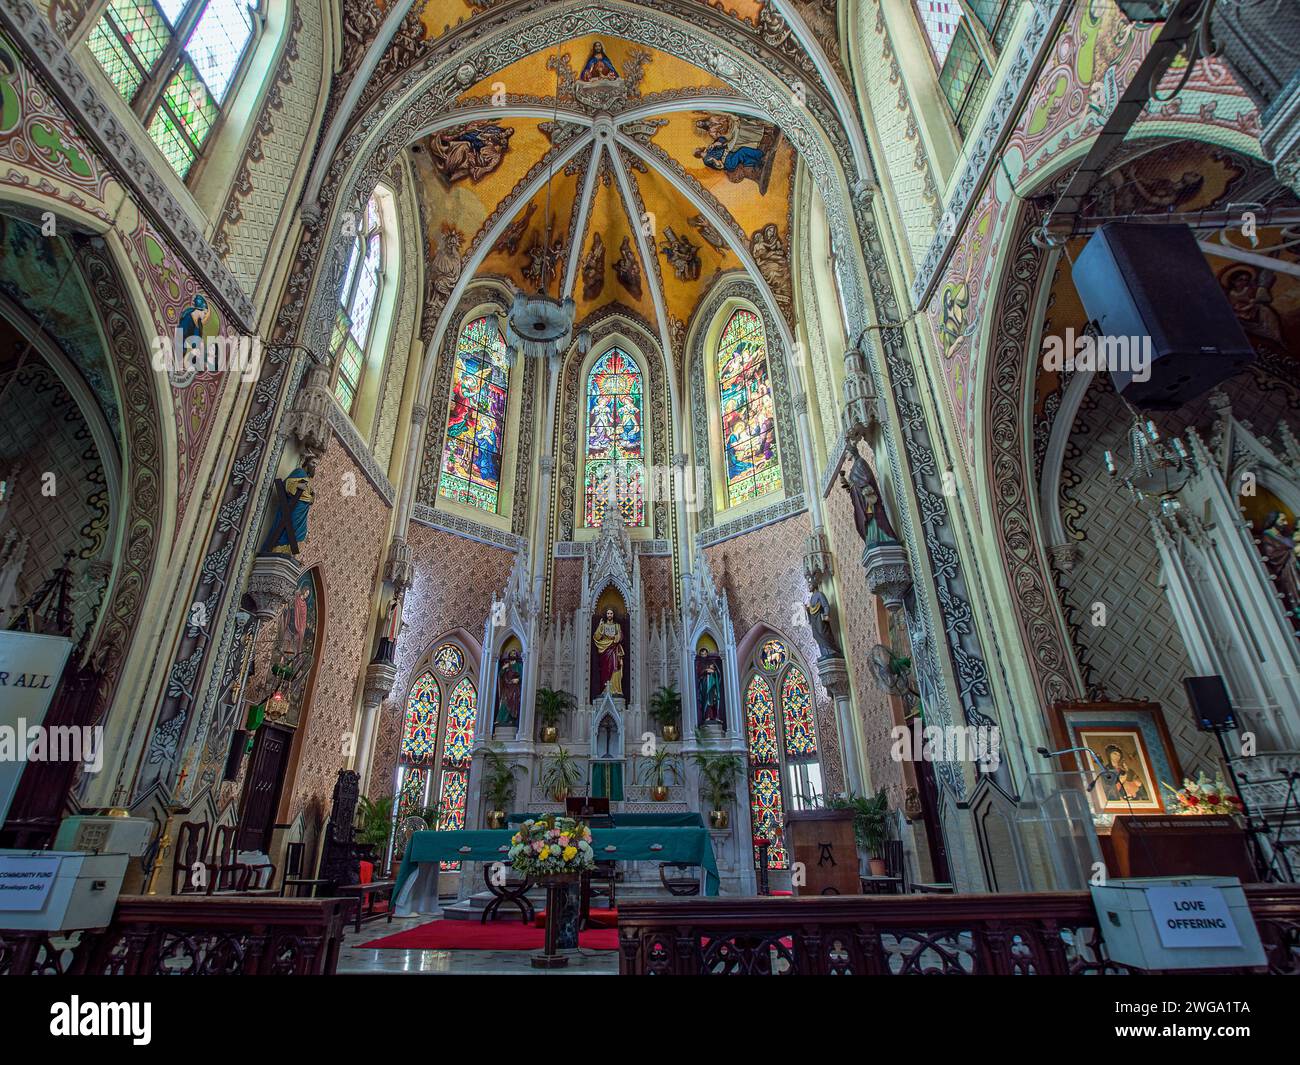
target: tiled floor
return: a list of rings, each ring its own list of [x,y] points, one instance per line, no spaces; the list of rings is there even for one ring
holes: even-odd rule
[[[395,918],[391,926],[379,920],[363,925],[360,936],[349,926],[341,951],[337,972],[349,974],[433,975],[610,975],[618,973],[618,953],[613,951],[600,952],[581,950],[573,953],[566,968],[554,970],[533,969],[530,963],[532,951],[503,951],[367,949],[359,945],[427,923],[427,917]]]

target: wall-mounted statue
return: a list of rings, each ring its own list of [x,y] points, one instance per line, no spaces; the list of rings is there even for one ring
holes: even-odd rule
[[[859,455],[855,455],[850,474],[847,478],[841,469],[840,476],[841,486],[849,493],[853,506],[855,525],[859,535],[867,546],[886,543],[897,543],[898,539],[884,507],[883,500],[874,476],[868,463]]]
[[[607,607],[601,616],[596,619],[592,638],[593,648],[591,687],[591,697],[594,701],[607,690],[613,696],[622,697],[626,695],[624,682],[627,640],[627,618],[619,618],[612,607]]]
[[[723,685],[722,659],[720,655],[701,646],[698,651],[695,663],[696,692],[698,721],[700,725],[715,723],[725,728],[725,699]]]
[[[832,624],[830,603],[819,587],[811,584],[809,601],[804,606],[810,628],[819,649],[819,658],[823,660],[843,657],[843,652]]]
[[[377,664],[390,664],[394,662],[397,642],[402,626],[402,603],[400,597],[393,596],[386,609],[378,647],[372,663]]]
[[[284,478],[276,481],[276,500],[274,505],[272,526],[261,552],[264,555],[297,555],[300,551],[300,545],[306,540],[308,527],[308,511],[314,500],[309,476],[303,468],[297,468]]]
[[[494,718],[494,727],[517,728],[519,724],[522,693],[524,665],[520,651],[512,649],[503,656],[499,664],[498,671],[496,710]]]
[[[1283,597],[1283,607],[1295,627],[1300,628],[1300,546],[1296,542],[1286,515],[1278,510],[1268,513],[1258,537],[1258,545],[1266,568]]]

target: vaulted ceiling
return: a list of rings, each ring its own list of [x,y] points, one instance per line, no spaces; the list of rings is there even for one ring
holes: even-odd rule
[[[742,268],[767,283],[780,310],[790,312],[790,233],[796,152],[778,129],[755,115],[757,109],[710,73],[683,60],[617,38],[588,35],[514,63],[467,88],[433,132],[411,145],[410,158],[419,176],[429,253],[427,272],[431,300],[447,301],[463,272],[509,282],[514,288],[573,296],[580,322],[614,304],[640,317],[675,349],[695,309],[717,275]]]

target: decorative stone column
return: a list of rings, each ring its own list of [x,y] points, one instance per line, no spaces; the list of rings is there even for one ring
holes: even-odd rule
[[[368,665],[366,672],[360,721],[358,731],[354,765],[359,774],[363,792],[367,789],[373,763],[373,756],[377,738],[376,733],[380,707],[388,697],[396,678],[397,668],[393,663],[372,663]]]
[[[846,788],[852,793],[859,796],[865,794],[858,751],[859,747],[856,724],[854,718],[848,667],[845,658],[821,658],[816,664],[818,675],[823,685],[834,700],[837,727],[840,737],[841,753]]]

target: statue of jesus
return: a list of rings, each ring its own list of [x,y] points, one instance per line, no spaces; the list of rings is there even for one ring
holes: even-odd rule
[[[593,638],[596,657],[594,663],[600,693],[608,690],[611,695],[624,696],[623,677],[625,653],[622,627],[616,618],[614,610],[610,607],[606,609],[603,619],[596,626]]]

